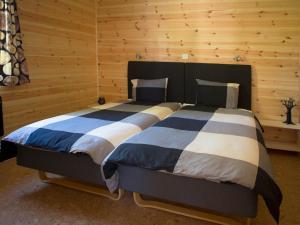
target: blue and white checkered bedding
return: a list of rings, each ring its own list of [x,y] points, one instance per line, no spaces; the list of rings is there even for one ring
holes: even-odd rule
[[[163,171],[182,176],[205,179],[217,182],[222,182],[238,184],[251,189],[262,195],[271,213],[278,223],[279,217],[279,208],[282,199],[282,195],[280,190],[273,178],[270,160],[265,148],[261,127],[251,111],[239,109],[234,109],[216,108],[200,106],[186,106],[181,109],[162,121],[157,123],[124,142],[113,151],[103,162],[103,171],[106,183],[111,191],[118,187],[118,164],[122,164],[152,170]]]
[[[85,153],[91,156],[94,162],[100,165],[104,158],[116,147],[123,141],[155,123],[165,118],[180,107],[180,103],[171,103],[149,104],[133,102],[128,101],[124,103],[109,103],[102,106],[92,107],[88,109],[51,118],[36,122],[23,127],[6,136],[3,140],[19,144],[47,149],[55,151],[74,153]]]

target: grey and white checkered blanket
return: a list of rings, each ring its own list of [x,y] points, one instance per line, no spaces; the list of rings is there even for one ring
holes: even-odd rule
[[[239,109],[212,108],[206,107],[186,106],[169,117],[129,139],[123,143],[111,153],[112,154],[103,161],[103,172],[108,186],[112,191],[118,187],[118,181],[117,164],[123,164],[153,170],[162,170],[173,174],[205,179],[217,182],[227,182],[241,185],[254,190],[258,193],[262,195],[273,217],[278,221],[279,217],[279,207],[281,203],[282,197],[281,193],[273,178],[270,160],[265,147],[261,127],[251,111]]]
[[[102,106],[92,107],[88,109],[51,118],[33,123],[19,129],[6,136],[3,140],[20,144],[48,149],[49,150],[74,153],[82,152],[90,155],[94,162],[100,165],[104,158],[116,147],[123,141],[164,118],[180,107],[180,103],[171,103],[149,104],[133,102],[125,103],[109,103]]]

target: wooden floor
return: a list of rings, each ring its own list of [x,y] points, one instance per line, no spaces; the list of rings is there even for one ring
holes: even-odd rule
[[[169,225],[212,225],[212,224],[167,213],[155,210],[139,208],[134,203],[131,196],[128,192],[123,199],[117,202],[112,201],[108,199],[52,185],[41,183],[38,178],[36,171],[17,166],[14,159],[0,163],[0,225],[31,225],[35,224],[52,225],[67,225],[71,224],[82,225]],[[281,225],[300,225],[300,155],[277,151],[271,151],[271,157],[276,177],[283,192],[284,198],[281,211]],[[252,221],[252,225],[271,225],[275,224],[269,214],[262,200],[260,198],[259,205],[258,217]]]

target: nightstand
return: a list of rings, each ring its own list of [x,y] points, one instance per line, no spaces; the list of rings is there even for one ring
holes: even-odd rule
[[[278,135],[268,135],[270,136],[265,135],[265,140],[267,148],[273,149],[284,150],[289,151],[300,152],[300,124],[298,123],[294,125],[288,125],[280,121],[268,120],[260,120],[261,125],[266,129],[273,129],[277,130],[278,134],[280,131],[282,134],[286,133],[286,140],[281,140],[281,138],[283,139],[280,134]]]

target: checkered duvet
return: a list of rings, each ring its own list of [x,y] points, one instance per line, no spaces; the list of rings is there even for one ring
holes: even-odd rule
[[[149,104],[134,102],[127,102],[125,103],[109,103],[102,106],[92,107],[88,109],[51,118],[33,123],[19,129],[6,136],[3,140],[19,144],[36,147],[44,148],[49,150],[73,153],[85,153],[91,156],[94,162],[100,165],[104,158],[116,147],[123,141],[164,118],[169,115],[180,107],[180,103],[171,103]]]
[[[211,108],[207,107],[186,106],[164,120],[148,128],[124,142],[109,155],[103,162],[103,171],[107,184],[111,191],[115,190],[118,186],[118,181],[117,164],[123,164],[153,170],[165,171],[177,175],[186,176],[205,179],[217,182],[222,182],[238,184],[254,190],[263,197],[271,213],[278,223],[279,217],[279,208],[282,198],[281,192],[273,178],[270,160],[265,147],[261,127],[251,111],[239,109]]]

